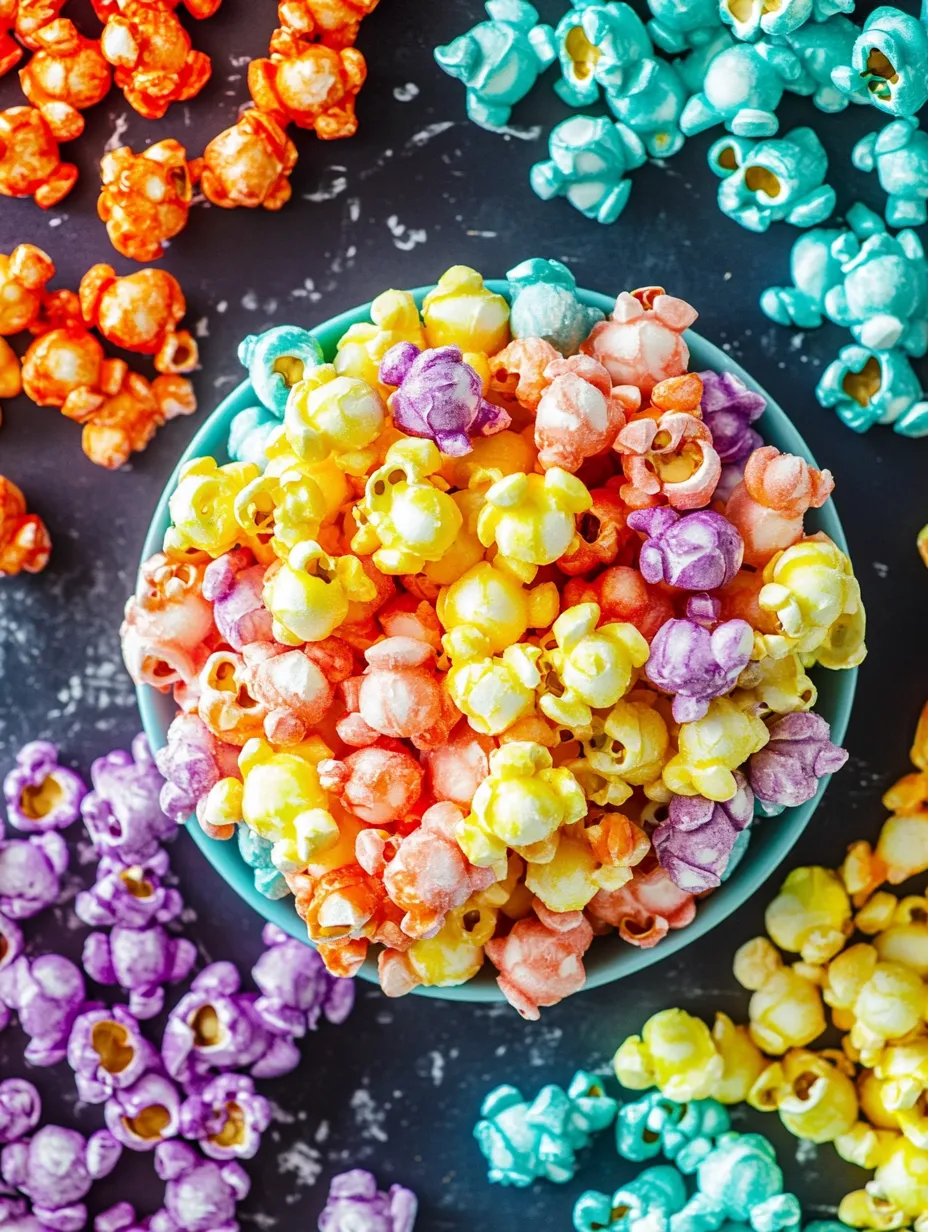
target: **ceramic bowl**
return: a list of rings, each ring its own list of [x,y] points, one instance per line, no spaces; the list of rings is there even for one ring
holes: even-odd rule
[[[811,818],[828,784],[824,777],[813,800],[756,825],[750,845],[731,877],[699,905],[695,920],[686,928],[672,932],[652,949],[640,949],[624,943],[614,934],[595,939],[585,958],[588,989],[618,980],[672,955],[716,927],[752,895],[789,853]],[[209,455],[224,463],[229,460],[226,448],[230,422],[237,412],[258,402],[246,380],[221,402],[195,435],[166,486],[154,514],[144,546],[143,560],[160,550],[169,523],[168,502],[181,466],[195,456]],[[290,898],[271,902],[255,890],[251,868],[245,865],[234,841],[221,842],[207,837],[193,818],[186,829],[231,890],[262,916],[304,942],[307,934]],[[692,369],[731,372],[767,399],[767,409],[756,425],[765,442],[815,463],[807,445],[785,412],[729,356],[692,331],[687,332]],[[815,670],[813,674],[819,692],[816,710],[830,723],[832,739],[840,745],[847,729],[856,685],[857,669],[842,671]],[[144,728],[154,750],[163,746],[176,709],[171,697],[142,686],[137,692]],[[419,994],[461,1001],[483,1002],[504,1000],[495,980],[495,970],[488,962],[475,979],[457,988],[417,988]],[[370,320],[368,303],[313,327],[328,360],[334,355],[336,342],[352,324]],[[807,514],[808,531],[822,530],[846,552],[847,543],[832,499],[821,509]],[[581,299],[609,314],[615,302],[607,296],[580,290]],[[376,962],[369,958],[360,975],[376,983]],[[506,294],[506,282],[488,281],[493,291]],[[419,305],[430,287],[413,291]]]

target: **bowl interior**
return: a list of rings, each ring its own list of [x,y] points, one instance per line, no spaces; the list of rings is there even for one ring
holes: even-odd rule
[[[674,953],[721,923],[754,893],[793,847],[817,807],[829,780],[824,777],[813,800],[755,826],[748,850],[730,879],[700,904],[693,924],[671,933],[652,949],[638,949],[619,940],[614,934],[595,940],[586,957],[587,988],[593,988],[636,972]],[[181,466],[193,457],[210,454],[220,462],[228,462],[227,443],[229,424],[236,413],[257,401],[247,380],[228,395],[206,420],[187,448],[165,488],[153,516],[143,550],[143,560],[160,550],[169,522],[168,501]],[[307,933],[289,898],[272,902],[256,891],[251,871],[241,858],[236,843],[209,839],[193,818],[186,827],[209,861],[229,885],[262,916],[304,942]],[[692,331],[687,331],[692,370],[710,369],[733,373],[767,400],[767,408],[757,426],[765,442],[815,463],[807,445],[783,410],[729,356]],[[837,672],[817,669],[812,673],[819,691],[817,710],[830,723],[833,740],[840,745],[847,730],[856,684],[857,669]],[[137,692],[144,728],[154,750],[163,746],[175,709],[172,698],[143,686]],[[503,1000],[489,963],[484,968],[471,982],[456,988],[416,989],[420,994],[465,1001]],[[336,343],[351,324],[370,320],[368,303],[311,328],[329,360],[334,355]],[[828,500],[822,509],[807,514],[807,529],[824,531],[846,553],[847,543],[832,500]],[[614,300],[601,294],[580,290],[581,300],[609,314]],[[369,958],[360,974],[376,983],[376,963]],[[506,295],[506,282],[487,280],[492,290]],[[422,287],[413,292],[419,305],[430,288]]]

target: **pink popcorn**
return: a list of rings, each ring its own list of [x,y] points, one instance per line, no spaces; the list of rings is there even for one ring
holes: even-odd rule
[[[778,552],[799,541],[804,533],[803,516],[811,508],[820,508],[833,492],[834,481],[830,471],[818,471],[799,456],[782,453],[773,446],[763,446],[754,450],[745,464],[743,478],[728,498],[724,514],[740,533],[744,541],[744,564],[761,568]]]
[[[351,646],[337,637],[293,649],[269,640],[252,642],[245,646],[243,653],[244,666],[243,679],[251,696],[262,706],[264,734],[276,745],[285,746],[300,743],[325,716],[335,697],[335,686],[352,675],[356,667]]]
[[[346,809],[365,823],[377,826],[390,824],[410,814],[421,794],[424,772],[415,758],[398,743],[385,740],[346,756],[344,761],[329,759],[320,762],[317,768],[321,787],[334,793]]]
[[[203,644],[213,630],[212,609],[202,594],[203,570],[201,566],[188,562],[177,562],[159,552],[142,565],[136,592],[127,602],[120,634],[125,665],[134,682],[147,685],[166,693],[177,683],[192,684],[209,653]]]
[[[535,915],[517,921],[507,936],[489,941],[485,948],[487,956],[500,972],[497,982],[509,1003],[526,1019],[538,1020],[540,1008],[553,1005],[582,988],[587,980],[582,958],[593,940],[593,929],[582,912],[554,913],[535,898],[533,904]]]
[[[543,468],[560,467],[571,472],[577,471],[584,461],[610,447],[625,424],[626,413],[637,410],[641,399],[639,391],[631,386],[614,386],[609,374],[601,363],[587,355],[576,355],[566,359],[558,358],[547,366],[543,375],[549,383],[538,403],[535,421],[535,442],[539,450],[539,462]]]
[[[432,792],[437,800],[451,801],[468,810],[477,788],[489,773],[489,754],[496,745],[491,737],[474,731],[466,720],[462,719],[453,730],[445,743],[437,748],[425,750],[421,757],[427,769]]]
[[[511,342],[490,361],[491,376],[490,383],[490,395],[500,404],[509,408],[513,403],[528,410],[535,410],[548,383],[546,371],[550,364],[562,360],[559,352],[548,342],[539,338],[525,338]]]
[[[604,365],[615,385],[633,385],[647,396],[658,382],[686,373],[689,361],[689,349],[682,335],[696,320],[698,313],[685,301],[665,294],[662,287],[647,287],[619,294],[611,318],[597,323],[581,347],[583,353],[591,355]]]
[[[680,929],[692,922],[696,911],[696,904],[693,895],[678,888],[665,870],[649,859],[635,869],[631,880],[619,890],[613,891],[600,890],[589,905],[589,913],[597,920],[616,928],[624,941],[641,948],[651,948],[664,938],[671,929]]]

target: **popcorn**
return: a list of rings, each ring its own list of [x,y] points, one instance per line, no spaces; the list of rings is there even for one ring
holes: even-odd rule
[[[148,1072],[131,1086],[118,1089],[108,1098],[104,1107],[104,1115],[107,1127],[117,1142],[128,1149],[138,1151],[152,1151],[163,1142],[174,1138],[178,1133],[181,1101],[174,1083],[163,1075],[156,1072]]]
[[[189,372],[198,366],[197,341],[186,331],[175,331],[186,311],[186,302],[179,284],[173,276],[161,270],[147,269],[119,278],[111,266],[100,264],[92,267],[81,280],[80,289],[81,312],[86,323],[97,328],[114,345],[137,353],[154,355],[155,368],[162,373]]]
[[[30,742],[22,747],[16,755],[16,767],[6,775],[3,784],[8,819],[18,830],[30,833],[38,833],[67,828],[80,816],[80,803],[87,792],[86,786],[78,774],[58,764],[58,748],[53,744],[42,740]]]
[[[108,1175],[118,1163],[122,1148],[107,1129],[99,1130],[86,1139],[79,1131],[46,1124],[30,1138],[4,1146],[0,1160],[0,1170],[6,1183],[18,1189],[30,1199],[35,1217],[49,1227],[64,1223],[72,1227],[83,1227],[88,1214],[82,1200],[87,1195],[94,1181]]]
[[[163,139],[136,156],[127,145],[104,154],[100,166],[102,187],[97,209],[113,245],[121,254],[137,261],[153,260],[163,255],[165,242],[179,233],[186,224],[193,193],[192,181],[184,147],[174,139]]]
[[[18,106],[0,112],[0,195],[17,198],[32,197],[41,208],[47,209],[57,204],[71,191],[78,179],[78,167],[61,160],[57,142],[72,140],[84,126],[79,114],[60,116],[51,108],[48,115],[32,106]]]
[[[39,28],[33,36],[36,52],[19,74],[23,91],[29,101],[43,113],[53,126],[68,125],[69,139],[80,136],[85,126],[81,112],[97,104],[108,94],[111,84],[111,72],[98,40],[85,38],[69,19],[59,18]]]
[[[130,106],[148,120],[159,119],[165,115],[172,101],[188,101],[200,92],[212,74],[209,56],[192,48],[190,37],[174,13],[167,7],[153,7],[144,0],[120,0],[118,11],[108,16],[99,41],[103,55],[115,68],[115,82],[123,91]]]
[[[412,1191],[395,1183],[386,1193],[379,1191],[373,1174],[361,1169],[353,1169],[332,1178],[327,1201],[319,1220],[320,1232],[374,1232],[381,1229],[385,1232],[412,1232],[417,1212],[417,1199]]]
[[[296,147],[273,117],[259,110],[249,109],[241,115],[236,124],[220,133],[208,143],[201,158],[191,166],[192,177],[198,181],[206,198],[214,204],[223,208],[264,208],[272,211],[282,208],[292,196],[290,176],[296,165],[298,154]]]

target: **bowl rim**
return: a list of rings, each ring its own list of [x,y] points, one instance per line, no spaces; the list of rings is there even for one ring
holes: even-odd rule
[[[749,900],[784,861],[805,830],[823,796],[832,775],[821,778],[814,798],[763,823],[779,831],[754,861],[755,843],[751,844],[729,879],[699,903],[695,917],[688,926],[671,932],[648,950],[622,943],[614,955],[587,965],[587,979],[580,993],[620,980],[674,955],[721,924]],[[274,923],[299,940],[312,945],[289,897],[269,900],[255,888],[252,870],[243,862],[236,842],[210,839],[192,816],[185,827],[220,877],[266,921]],[[213,439],[221,421],[226,428],[231,415],[247,406],[259,403],[247,378],[222,399],[201,424],[172,471],[156,504],[144,542],[139,566],[160,549],[169,517],[168,503],[182,467],[193,458],[215,450]],[[734,359],[696,332],[688,329],[683,337],[700,358],[691,370],[709,369],[733,374],[767,401],[763,417],[770,412],[781,447],[804,458],[810,465],[817,466],[812,452],[786,412]],[[415,994],[449,1001],[483,1003],[506,1001],[487,963],[472,980],[454,987],[416,987]],[[857,683],[857,667],[829,674],[837,677],[831,735],[836,744],[842,744],[850,720]],[[136,692],[143,728],[154,751],[164,746],[166,729],[158,710],[159,700],[171,697],[139,684]],[[370,320],[370,301],[306,328],[313,334],[337,338],[356,322]],[[847,556],[849,547],[832,497],[815,513],[829,536]],[[576,292],[581,302],[611,314],[615,298],[579,287]],[[376,960],[369,955],[358,975],[377,985]],[[509,299],[508,282],[498,279],[485,279],[485,286]],[[434,284],[409,289],[419,307]],[[222,868],[228,852],[234,852],[237,868]],[[615,939],[612,933],[593,943]]]

